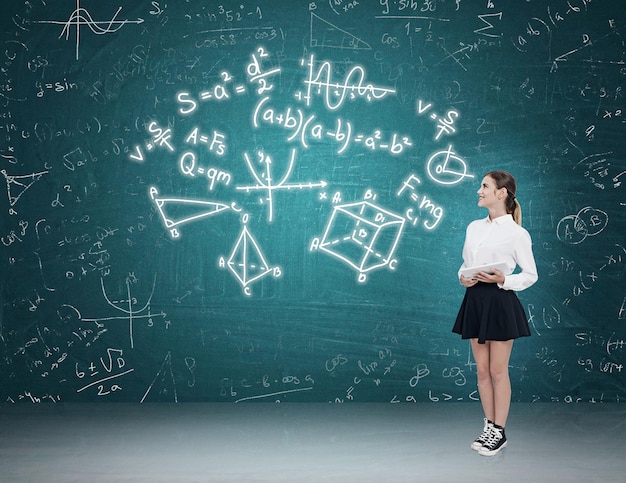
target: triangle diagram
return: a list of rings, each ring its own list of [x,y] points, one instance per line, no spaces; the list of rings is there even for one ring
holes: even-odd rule
[[[553,68],[556,68],[558,62],[565,62],[569,61],[575,63],[608,64],[624,65],[626,61],[626,50],[623,39],[615,32],[610,32],[605,35],[596,39],[591,39],[587,42],[584,42],[581,46],[564,53],[556,57],[553,62]]]
[[[6,180],[8,197],[10,206],[13,207],[24,193],[26,191],[37,181],[41,179],[48,171],[39,172],[26,175],[8,175],[5,170],[1,170],[1,172],[4,176]]]
[[[189,222],[208,217],[229,209],[229,205],[223,203],[211,201],[195,200],[180,198],[163,198],[157,197],[158,193],[157,189],[153,187],[150,190],[150,195],[158,210],[164,225],[169,229]]]
[[[140,401],[142,403],[148,399],[151,401],[159,402],[168,401],[178,402],[177,397],[176,385],[172,368],[171,352],[168,352],[165,357],[163,362],[159,370]]]
[[[359,50],[372,50],[371,46],[363,40],[344,30],[311,12],[310,37],[310,47],[320,47]]]

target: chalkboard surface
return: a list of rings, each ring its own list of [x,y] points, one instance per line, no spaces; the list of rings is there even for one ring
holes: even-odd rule
[[[540,281],[520,294],[534,334],[515,343],[510,369],[514,401],[618,402],[626,398],[626,238],[626,124],[626,14],[622,3],[598,0],[502,1],[427,0],[325,1],[36,1],[2,2],[0,167],[6,188],[0,220],[0,398],[1,402],[122,401],[211,401],[433,402],[478,400],[470,347],[450,330],[464,291],[456,279],[466,225],[487,213],[476,205],[479,182],[489,169],[508,169],[517,178],[524,225],[532,236]]]

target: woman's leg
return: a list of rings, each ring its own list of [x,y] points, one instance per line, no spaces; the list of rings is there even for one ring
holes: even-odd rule
[[[496,411],[494,395],[494,389],[490,367],[490,348],[491,342],[488,341],[483,344],[479,344],[477,339],[471,339],[471,346],[477,370],[477,381],[481,404],[486,418],[493,422],[496,416]]]
[[[506,446],[507,440],[504,431],[510,407],[511,395],[511,388],[508,369],[510,356],[512,350],[513,340],[505,341],[488,341],[484,344],[478,344],[477,339],[472,339],[472,349],[477,368],[478,386],[482,406],[486,418],[494,423],[489,432],[488,436],[484,439],[483,434],[472,443],[472,449],[477,449],[480,455],[491,456],[497,453]],[[485,428],[489,427],[487,422]]]
[[[509,411],[511,399],[511,387],[509,375],[509,362],[513,344],[513,339],[506,341],[490,341],[489,360],[489,378],[492,383],[494,412],[494,424],[505,427]]]
[[[471,344],[474,357],[476,363],[478,388],[482,406],[486,418],[498,425],[504,427],[509,413],[511,394],[511,388],[508,367],[513,344],[513,340],[503,341],[487,341],[483,344],[479,344],[477,339],[471,339]]]

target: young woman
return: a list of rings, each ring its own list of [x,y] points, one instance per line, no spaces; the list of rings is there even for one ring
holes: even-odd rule
[[[463,339],[470,339],[477,370],[478,389],[484,414],[483,433],[471,444],[471,448],[486,456],[494,455],[507,445],[505,426],[509,411],[511,398],[511,387],[508,371],[509,361],[514,339],[530,335],[527,317],[515,291],[523,290],[536,282],[538,277],[529,233],[521,226],[521,209],[516,197],[516,181],[509,172],[496,170],[486,174],[478,191],[478,206],[488,209],[488,217],[471,222],[467,228],[462,254],[464,262],[459,270],[459,282],[467,289],[452,331],[461,335]],[[504,261],[506,269],[485,269],[469,278],[460,273],[466,268],[494,264]],[[520,269],[517,273],[513,273],[516,267]]]

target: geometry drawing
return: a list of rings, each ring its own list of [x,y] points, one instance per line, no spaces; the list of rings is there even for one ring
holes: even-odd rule
[[[325,181],[317,182],[293,183],[287,184],[287,180],[290,176],[295,164],[296,149],[292,149],[288,167],[286,172],[282,178],[277,184],[273,184],[271,168],[273,162],[271,157],[260,151],[257,155],[261,164],[265,166],[265,173],[257,173],[248,154],[244,152],[244,156],[250,172],[256,181],[257,185],[241,186],[235,189],[247,192],[261,190],[267,190],[267,195],[266,200],[269,206],[268,222],[273,222],[273,194],[274,190],[290,190],[320,187],[324,188],[327,184]]]
[[[575,215],[569,215],[562,218],[558,223],[556,233],[558,239],[563,242],[571,244],[577,244],[582,243],[588,236],[595,236],[602,232],[607,226],[609,221],[608,214],[604,211],[587,206],[582,209]]]
[[[150,195],[158,210],[165,227],[169,230],[172,237],[175,238],[181,236],[176,227],[186,223],[211,216],[230,208],[230,206],[223,203],[208,201],[204,201],[176,198],[157,198],[158,190],[154,187],[150,187],[149,191]]]
[[[272,267],[267,263],[263,254],[261,251],[257,242],[244,224],[243,228],[231,253],[227,261],[221,256],[219,263],[219,267],[226,267],[232,272],[243,288],[245,295],[251,295],[250,284],[270,274],[277,278],[281,275],[281,269],[278,267]]]
[[[334,207],[333,211],[321,240],[314,240],[312,247],[317,248],[342,261],[359,272],[358,281],[362,283],[366,281],[366,273],[381,267],[386,266],[393,270],[397,261],[393,257],[404,227],[405,219],[395,214],[385,210],[367,201],[363,201]]]
[[[371,50],[372,48],[368,43],[356,37],[348,32],[325,20],[311,12],[310,29],[310,47],[322,47],[346,49],[359,50]]]
[[[88,11],[80,6],[80,0],[76,0],[76,8],[72,13],[70,17],[67,21],[57,21],[53,20],[43,21],[35,21],[32,23],[43,23],[64,25],[61,33],[59,36],[60,39],[65,33],[66,40],[69,40],[70,32],[72,25],[76,25],[76,45],[75,49],[77,61],[79,57],[80,31],[81,25],[87,25],[94,34],[101,35],[118,31],[126,24],[140,24],[144,21],[141,17],[136,20],[116,20],[117,16],[123,7],[119,7],[111,19],[107,21],[94,21]],[[104,24],[104,28],[100,26]]]
[[[432,180],[443,185],[451,185],[459,183],[466,177],[473,178],[474,176],[467,173],[467,166],[464,160],[455,154],[450,144],[447,149],[434,153],[429,159],[427,163],[427,173]],[[444,157],[441,162],[435,163],[440,157]]]
[[[582,35],[582,45],[556,57],[553,62],[552,71],[558,69],[558,62],[569,62],[581,65],[586,62],[589,65],[605,64],[624,65],[626,53],[624,49],[624,41],[619,33],[612,30],[610,32],[598,38],[590,39],[588,35]],[[612,52],[622,52],[614,57]],[[611,57],[607,57],[607,53],[611,53]]]
[[[168,396],[170,392],[173,396],[173,402],[177,403],[178,401],[177,396],[176,383],[172,367],[171,352],[168,351],[160,368],[150,385],[147,389],[140,401],[140,404],[144,402],[152,390],[156,382],[158,382],[158,395]]]
[[[6,180],[8,198],[11,209],[17,202],[24,192],[32,186],[37,181],[41,179],[43,175],[48,174],[48,171],[44,171],[25,175],[8,175],[4,169],[0,171]],[[10,209],[8,213],[15,214],[14,210]]]

